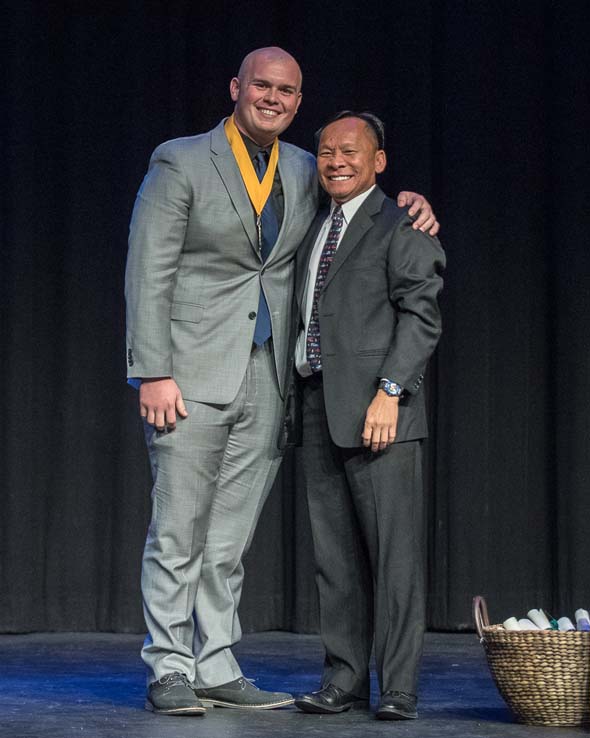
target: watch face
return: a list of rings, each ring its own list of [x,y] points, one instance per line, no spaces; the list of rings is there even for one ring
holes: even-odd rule
[[[402,395],[403,390],[401,386],[393,382],[386,380],[381,380],[379,387],[384,390],[387,395],[393,397],[398,397]]]

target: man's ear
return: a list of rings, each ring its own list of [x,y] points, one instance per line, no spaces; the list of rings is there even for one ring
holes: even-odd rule
[[[233,102],[237,102],[239,94],[240,88],[240,83],[238,78],[234,77],[230,82],[230,95]]]
[[[375,170],[376,174],[382,173],[385,169],[387,164],[387,160],[385,150],[380,149],[375,152]]]

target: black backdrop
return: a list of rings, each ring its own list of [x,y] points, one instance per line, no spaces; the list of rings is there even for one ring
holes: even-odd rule
[[[128,217],[151,150],[162,140],[209,129],[231,109],[227,86],[245,52],[260,45],[281,44],[300,60],[304,73],[304,102],[286,139],[306,147],[322,118],[342,107],[371,108],[388,123],[390,166],[381,184],[392,194],[405,187],[423,192],[436,204],[449,263],[443,306],[446,331],[431,369],[432,437],[428,445],[429,625],[437,629],[469,628],[471,595],[486,593],[496,620],[542,605],[558,615],[590,604],[590,496],[590,366],[588,142],[589,25],[585,2],[478,2],[474,0],[311,3],[247,2],[32,2],[4,3],[3,34],[2,279],[1,444],[3,465],[0,514],[0,630],[143,630],[139,590],[140,556],[149,513],[149,476],[132,390],[125,385],[123,277]],[[311,631],[317,622],[309,534],[296,456],[290,454],[266,509],[247,563],[247,579],[241,611],[245,629],[286,628]]]

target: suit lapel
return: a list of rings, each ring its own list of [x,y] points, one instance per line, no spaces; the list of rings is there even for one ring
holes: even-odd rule
[[[323,290],[325,290],[343,264],[359,243],[367,232],[374,224],[374,216],[380,212],[385,196],[380,188],[376,187],[361,205],[353,217],[344,234],[336,252],[334,259],[331,265],[324,284]]]
[[[279,156],[278,169],[283,192],[284,204],[283,218],[277,240],[266,262],[267,265],[272,264],[281,254],[282,248],[286,240],[287,233],[296,211],[297,199],[299,192],[298,184],[299,178],[299,163],[296,157],[292,156],[287,148],[279,141]]]
[[[216,128],[211,131],[211,160],[223,182],[234,207],[240,218],[251,245],[259,259],[257,234],[253,208],[244,185],[232,151],[225,135],[224,126],[225,119]]]
[[[297,302],[300,309],[302,308],[303,297],[307,279],[307,274],[311,253],[319,232],[328,214],[328,209],[322,209],[316,215],[314,220],[309,228],[307,233],[297,251],[296,264],[296,292]]]
[[[283,192],[284,204],[284,209],[282,222],[276,242],[269,255],[266,262],[267,265],[275,261],[285,240],[285,234],[289,224],[291,223],[296,195],[297,172],[293,170],[294,162],[290,162],[288,153],[281,142],[279,142],[279,154],[278,169]]]

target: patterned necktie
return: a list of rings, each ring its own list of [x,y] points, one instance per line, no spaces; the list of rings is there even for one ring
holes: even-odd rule
[[[316,373],[322,370],[319,318],[318,313],[318,300],[326,279],[337,248],[339,238],[343,223],[342,207],[338,206],[333,210],[331,226],[320,256],[314,290],[311,314],[308,326],[306,343],[307,353],[307,359],[312,372]]]
[[[276,242],[279,232],[277,215],[273,206],[271,192],[261,214],[261,235],[260,252],[263,263],[265,262]],[[271,320],[267,302],[261,287],[256,323],[253,340],[256,345],[262,345],[271,335]],[[262,181],[267,168],[267,152],[261,149],[254,159],[254,164],[259,180]]]

